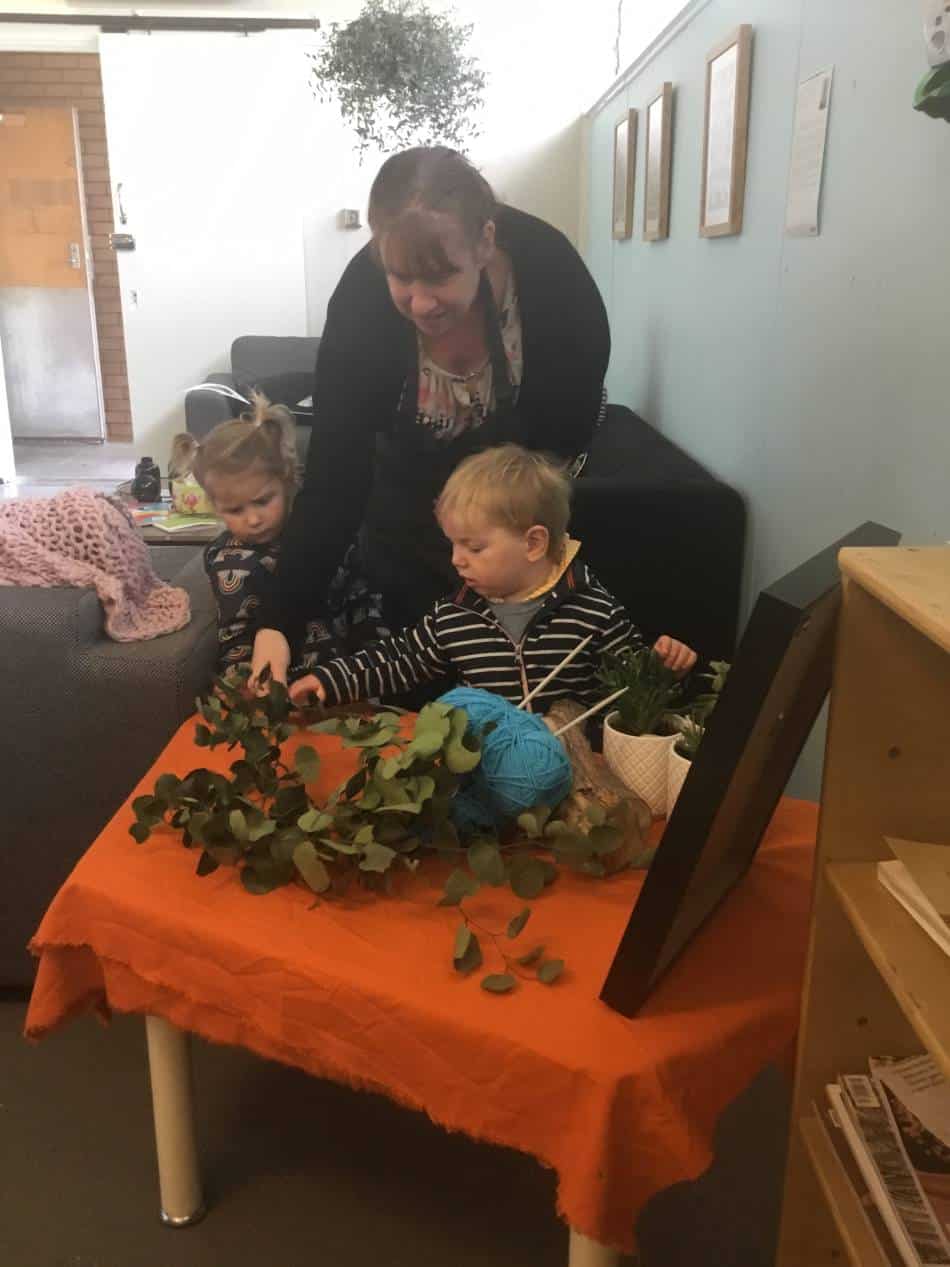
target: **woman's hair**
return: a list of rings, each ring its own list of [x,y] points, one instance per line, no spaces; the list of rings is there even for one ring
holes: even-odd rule
[[[284,405],[272,404],[260,392],[251,392],[251,408],[237,418],[218,424],[201,444],[189,433],[179,434],[174,438],[169,473],[176,474],[190,470],[199,484],[208,491],[207,480],[215,475],[238,475],[257,465],[265,475],[279,479],[289,494],[296,488],[296,471],[295,420],[290,410]]]
[[[497,203],[490,185],[472,164],[457,151],[443,146],[412,148],[392,156],[383,163],[372,185],[369,201],[368,218],[378,259],[382,237],[386,238],[388,248],[397,252],[401,270],[414,277],[443,276],[454,267],[446,254],[431,213],[447,213],[459,219],[466,242],[473,248],[478,242],[485,226],[497,214]]]
[[[523,533],[536,524],[545,527],[549,535],[548,555],[556,560],[562,553],[570,516],[571,483],[564,467],[548,456],[513,444],[506,444],[485,450],[464,460],[448,479],[436,503],[435,514],[440,523],[447,514],[457,515],[463,522],[479,517],[496,526]]]

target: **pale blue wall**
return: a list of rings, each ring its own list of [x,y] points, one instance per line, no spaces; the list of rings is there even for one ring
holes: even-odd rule
[[[587,257],[609,309],[613,342],[609,390],[746,495],[750,516],[745,609],[761,587],[865,519],[876,519],[904,531],[906,541],[930,544],[950,538],[950,127],[911,110],[912,91],[926,68],[919,4],[905,0],[712,0],[637,76],[591,118]],[[745,221],[741,236],[710,241],[698,237],[705,53],[741,21],[755,26]],[[642,241],[643,127],[641,112],[634,238],[616,244],[610,237],[611,146],[614,123],[627,106],[641,109],[667,78],[675,87],[670,239],[653,245]],[[784,238],[784,209],[797,80],[833,64],[835,73],[826,157],[820,238]],[[819,737],[814,738],[798,787],[815,791]]]

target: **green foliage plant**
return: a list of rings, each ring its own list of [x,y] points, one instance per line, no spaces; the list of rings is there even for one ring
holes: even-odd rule
[[[729,663],[722,661],[710,661],[711,673],[703,675],[710,683],[710,690],[694,698],[687,712],[671,717],[672,724],[680,733],[675,745],[676,752],[690,761],[694,759],[704,736],[707,722],[718,701],[728,675],[730,667]]]
[[[525,906],[501,929],[480,927],[465,904],[484,887],[508,887],[523,904],[536,898],[557,879],[560,865],[597,879],[617,869],[611,861],[622,856],[624,866],[644,865],[645,853],[630,855],[621,848],[635,830],[625,802],[608,811],[595,802],[588,806],[581,822],[568,822],[561,810],[539,805],[495,836],[482,832],[463,841],[451,819],[451,801],[464,779],[477,767],[487,729],[473,736],[465,711],[437,701],[421,708],[410,736],[402,732],[400,716],[385,710],[370,716],[329,716],[308,725],[294,710],[285,686],[271,680],[262,696],[248,693],[246,671],[216,680],[213,695],[197,702],[196,745],[240,750],[226,775],[204,768],[159,776],[151,793],[135,798],[130,835],[141,844],[161,825],[178,831],[186,848],[198,850],[197,875],[208,875],[224,864],[238,867],[242,885],[250,894],[265,894],[294,881],[311,890],[315,903],[343,894],[352,885],[389,893],[399,873],[414,872],[427,855],[452,862],[438,905],[459,908],[452,960],[456,971],[465,976],[483,965],[483,942],[505,970],[487,973],[481,984],[488,993],[507,993],[526,977],[548,986],[560,977],[564,961],[545,955],[542,947],[518,952],[514,945],[528,921],[532,908]],[[301,744],[287,765],[280,746],[304,724],[310,733],[335,735],[358,754],[358,769],[320,805],[306,790],[319,776],[319,755],[311,745]]]
[[[650,648],[643,647],[635,649],[629,647],[606,657],[600,673],[601,680],[610,693],[623,689],[624,693],[616,702],[617,719],[614,723],[615,728],[629,735],[638,736],[660,733],[660,729],[669,716],[672,706],[681,696],[681,687],[674,673],[665,666],[661,658]]]
[[[356,19],[346,24],[333,23],[319,52],[311,56],[315,93],[323,100],[336,99],[346,124],[356,132],[360,157],[371,147],[390,152],[412,145],[442,143],[461,148],[467,138],[477,135],[477,117],[482,105],[485,76],[474,59],[464,53],[473,27],[457,24],[448,16],[432,9],[422,0],[367,0]]]

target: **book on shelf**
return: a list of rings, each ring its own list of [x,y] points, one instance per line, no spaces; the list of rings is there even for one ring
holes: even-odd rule
[[[884,1255],[891,1267],[905,1267],[906,1260],[898,1250],[894,1233],[885,1221],[880,1208],[880,1201],[871,1191],[871,1184],[858,1164],[851,1143],[845,1134],[843,1122],[845,1111],[843,1107],[833,1107],[842,1094],[840,1088],[833,1084],[827,1088],[829,1105],[824,1110],[817,1104],[813,1105],[815,1116],[859,1202]],[[898,1225],[898,1236],[903,1237]]]
[[[889,1236],[889,1246],[882,1239],[882,1248],[896,1250],[906,1267],[950,1267],[950,1087],[930,1056],[925,1055],[903,1059],[878,1058],[870,1060],[870,1075],[844,1075],[826,1088],[833,1125],[840,1128],[862,1180],[856,1183],[852,1167],[845,1167],[860,1200],[863,1186],[872,1199]]]
[[[950,955],[950,845],[884,838],[894,855],[893,859],[879,862],[877,870],[880,882],[946,954]]]

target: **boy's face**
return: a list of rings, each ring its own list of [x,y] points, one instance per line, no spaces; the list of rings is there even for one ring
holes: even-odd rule
[[[441,527],[452,546],[452,563],[462,579],[477,593],[491,599],[505,599],[526,594],[542,581],[549,567],[547,556],[549,536],[546,528],[536,524],[523,534],[478,518],[462,520],[448,512],[441,520]]]
[[[230,475],[209,475],[206,480],[207,489],[217,513],[223,520],[233,536],[249,544],[264,544],[272,542],[280,535],[287,512],[287,496],[283,483],[275,477],[267,474],[255,466],[244,472]]]

